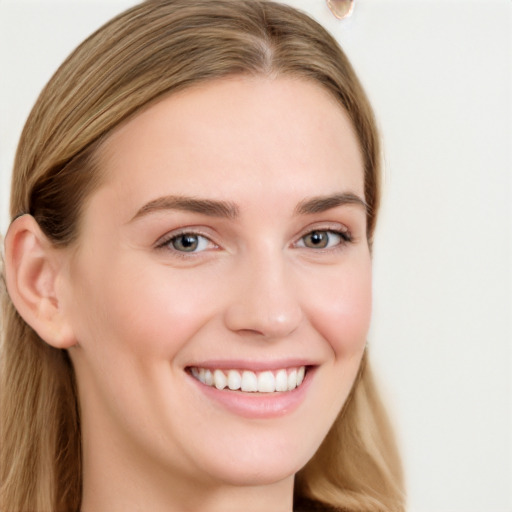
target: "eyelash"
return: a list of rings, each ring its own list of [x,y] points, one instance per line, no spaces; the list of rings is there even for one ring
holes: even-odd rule
[[[173,242],[177,240],[181,237],[189,236],[204,240],[208,244],[212,244],[216,248],[218,247],[209,237],[197,231],[191,230],[187,230],[176,233],[172,233],[164,237],[161,241],[156,244],[156,249],[167,250],[171,252],[177,257],[186,258],[197,257],[195,256],[205,250],[197,251],[181,251],[171,246]]]
[[[338,250],[342,248],[353,241],[353,238],[351,234],[348,230],[331,229],[325,228],[313,229],[302,235],[299,239],[294,245],[303,248],[307,248],[318,251],[329,251]],[[304,239],[315,234],[329,234],[329,240],[334,235],[339,238],[339,242],[331,247],[309,247],[304,244]],[[297,245],[302,242],[304,245]],[[327,242],[330,243],[330,240]]]
[[[298,240],[292,244],[295,247],[307,249],[311,249],[315,251],[335,251],[341,249],[354,241],[353,237],[348,230],[344,230],[324,228],[317,228],[309,231],[301,235]],[[161,249],[168,250],[178,257],[185,258],[197,257],[198,254],[204,252],[205,248],[199,251],[182,251],[170,245],[181,237],[189,236],[204,240],[208,244],[212,244],[215,248],[219,248],[209,237],[197,231],[191,230],[189,231],[183,231],[176,233],[172,233],[166,236],[156,244],[156,249]],[[304,244],[304,239],[308,236],[315,234],[329,234],[329,236],[335,235],[341,240],[332,247],[323,247],[317,248],[313,247],[309,247]],[[298,244],[302,242],[303,246]]]

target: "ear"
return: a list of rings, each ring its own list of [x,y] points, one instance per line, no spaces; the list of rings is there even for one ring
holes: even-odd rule
[[[68,348],[76,344],[73,332],[64,312],[62,303],[59,299],[58,284],[64,260],[62,250],[54,247],[41,230],[35,219],[30,215],[26,214],[15,219],[9,227],[5,241],[5,273],[8,292],[15,307],[26,323],[30,325],[45,342],[56,348]]]

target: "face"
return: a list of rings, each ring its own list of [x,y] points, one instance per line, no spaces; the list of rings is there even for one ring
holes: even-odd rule
[[[63,286],[67,315],[78,344],[69,350],[77,376],[83,420],[85,470],[102,457],[122,472],[135,464],[151,475],[159,472],[189,481],[241,485],[268,484],[290,478],[312,457],[341,409],[357,374],[369,325],[371,302],[371,261],[367,242],[362,157],[349,119],[333,99],[318,85],[297,79],[233,78],[205,84],[164,98],[116,130],[101,149],[100,162],[103,182],[86,203],[78,244],[69,254]]]

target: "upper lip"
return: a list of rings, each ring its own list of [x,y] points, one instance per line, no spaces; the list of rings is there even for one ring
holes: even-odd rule
[[[318,364],[309,359],[299,358],[288,358],[284,359],[267,361],[260,361],[236,359],[224,360],[208,360],[196,362],[192,364],[187,365],[187,368],[193,368],[218,369],[225,370],[232,369],[258,371],[276,370],[290,368],[297,368],[303,366],[315,366]]]

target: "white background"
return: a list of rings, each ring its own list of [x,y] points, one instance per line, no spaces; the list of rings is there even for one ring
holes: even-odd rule
[[[511,0],[358,0],[351,20],[336,21],[322,0],[288,0],[290,4],[307,10],[335,34],[354,64],[375,107],[385,145],[385,196],[375,249],[375,311],[370,340],[373,359],[398,430],[407,472],[410,511],[415,512],[512,512],[512,250],[512,4]],[[66,55],[96,27],[134,2],[126,0],[0,0],[0,231],[4,234],[8,223],[8,182],[17,138],[37,94]]]

